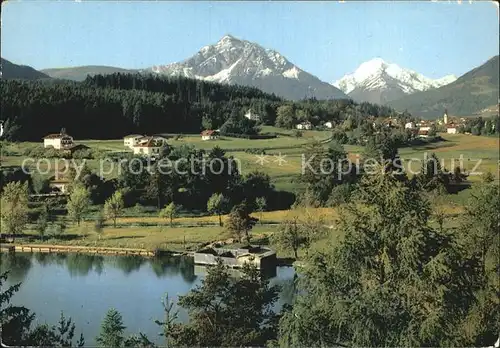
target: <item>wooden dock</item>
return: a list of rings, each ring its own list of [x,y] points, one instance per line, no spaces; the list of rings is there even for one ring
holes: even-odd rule
[[[15,249],[16,248],[12,245],[0,245],[0,251],[3,252],[13,252]]]
[[[142,249],[120,248],[114,248],[82,246],[47,245],[16,245],[14,246],[9,246],[9,250],[4,250],[4,246],[2,246],[2,251],[30,252],[43,253],[78,253],[106,255],[134,255],[138,256],[151,257],[155,255],[153,251]]]

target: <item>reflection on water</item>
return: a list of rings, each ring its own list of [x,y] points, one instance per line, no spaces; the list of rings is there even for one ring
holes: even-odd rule
[[[8,284],[23,282],[20,291],[14,296],[13,303],[23,305],[36,312],[38,323],[46,322],[54,325],[59,318],[61,310],[77,324],[77,335],[83,331],[87,345],[93,345],[102,320],[107,310],[113,306],[122,313],[128,333],[143,332],[156,341],[162,342],[158,335],[160,328],[154,324],[154,320],[163,318],[161,299],[167,293],[174,302],[199,284],[206,274],[206,270],[194,266],[193,258],[169,256],[149,259],[137,256],[105,256],[85,254],[25,253],[1,253],[1,271],[10,270]],[[294,278],[295,273],[292,267],[277,267],[264,275],[270,279],[271,285],[280,285],[282,291],[275,310],[280,310],[284,304],[291,303],[296,290]],[[183,321],[189,320],[187,314],[179,307],[179,318]]]
[[[101,276],[104,268],[108,266],[121,270],[125,276],[133,272],[140,270],[143,265],[148,265],[158,278],[167,277],[171,275],[181,275],[184,281],[192,284],[196,279],[194,268],[194,263],[192,258],[186,257],[169,256],[158,258],[147,259],[143,257],[134,255],[124,256],[106,256],[86,254],[42,253],[1,253],[1,266],[3,271],[10,270],[9,277],[11,281],[22,282],[32,266],[32,260],[35,260],[41,267],[49,267],[52,265],[65,266],[68,272],[71,277],[82,276],[86,276],[92,271]]]
[[[1,269],[2,273],[10,269],[9,277],[9,281],[14,282],[22,282],[28,273],[32,265],[32,254],[23,254],[5,253],[1,252]]]

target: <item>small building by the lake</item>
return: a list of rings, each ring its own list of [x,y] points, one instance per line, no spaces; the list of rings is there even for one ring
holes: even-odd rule
[[[219,257],[225,265],[232,268],[241,268],[246,263],[253,264],[259,269],[276,266],[276,252],[270,248],[259,246],[235,247],[226,246],[222,247],[208,247],[200,250],[194,253],[194,262],[198,265],[215,265]]]

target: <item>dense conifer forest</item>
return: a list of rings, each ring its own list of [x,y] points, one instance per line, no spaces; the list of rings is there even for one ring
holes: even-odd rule
[[[274,95],[267,94],[255,88],[220,84],[185,78],[172,78],[117,73],[110,75],[88,76],[84,82],[75,82],[58,80],[34,81],[9,80],[0,82],[1,102],[1,118],[5,120],[6,138],[10,140],[37,141],[48,133],[53,133],[63,127],[77,139],[106,139],[119,138],[130,133],[196,133],[204,129],[218,129],[231,117],[241,117],[250,109],[261,116],[261,122],[265,124],[275,124],[277,115],[277,111],[280,106],[289,106],[296,116],[288,121],[310,120],[315,125],[325,121],[341,121],[350,115],[355,118],[370,116],[388,116],[397,114],[392,108],[365,103],[357,104],[349,100],[332,100],[328,101],[308,100],[293,102],[286,101]]]

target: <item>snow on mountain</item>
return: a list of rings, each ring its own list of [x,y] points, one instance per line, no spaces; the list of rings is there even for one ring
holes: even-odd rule
[[[279,53],[271,49],[266,49],[254,43],[236,38],[230,35],[225,35],[215,44],[202,47],[195,55],[181,62],[165,65],[153,66],[145,71],[170,76],[182,76],[223,83],[236,84],[256,87],[266,92],[275,94],[285,98],[295,100],[307,97],[315,97],[319,99],[348,98],[348,96],[335,87],[304,71],[289,61]]]
[[[383,103],[400,98],[405,95],[440,87],[450,83],[458,79],[453,75],[448,75],[438,79],[431,79],[409,69],[402,68],[395,64],[389,63],[380,58],[375,58],[367,62],[361,64],[354,73],[346,75],[332,84],[355,99],[361,101],[366,101],[378,103]]]

